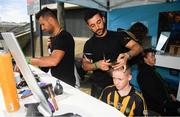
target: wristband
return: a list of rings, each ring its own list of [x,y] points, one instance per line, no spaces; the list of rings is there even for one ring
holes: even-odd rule
[[[132,58],[132,54],[131,56],[130,52],[127,52],[128,58],[128,60]]]
[[[95,69],[98,69],[97,62],[94,63]]]
[[[30,57],[27,57],[25,58],[27,63],[30,64]]]

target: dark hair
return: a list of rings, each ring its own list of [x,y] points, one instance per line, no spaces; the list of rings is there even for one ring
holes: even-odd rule
[[[135,35],[137,39],[143,40],[142,39],[144,38],[144,34],[145,36],[148,32],[148,29],[144,24],[140,22],[137,22],[133,24],[128,30],[129,31]]]
[[[87,24],[87,21],[95,15],[98,14],[102,17],[104,16],[102,14],[99,10],[95,9],[87,9],[85,12],[84,19]]]
[[[117,28],[117,30],[118,32],[126,30],[122,28]]]
[[[43,9],[39,11],[36,15],[36,19],[38,20],[41,16],[43,17],[50,16],[56,19],[56,15],[54,14],[52,10],[46,7],[43,8]]]
[[[152,48],[146,48],[148,49],[144,49],[143,53],[142,51],[142,56],[143,58],[147,56],[147,54],[153,52],[151,53],[156,53],[156,50]]]

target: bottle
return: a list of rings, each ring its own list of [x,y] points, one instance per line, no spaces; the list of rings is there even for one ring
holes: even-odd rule
[[[58,80],[57,79],[56,84],[54,88],[54,93],[57,95],[61,95],[63,92],[63,88],[61,84],[60,85],[60,80]]]
[[[16,87],[16,84],[13,71],[13,68],[11,54],[8,52],[2,49],[1,51],[0,49],[0,99],[1,97],[0,102],[3,109],[4,110],[8,112],[14,112],[18,110],[20,106],[19,103]]]

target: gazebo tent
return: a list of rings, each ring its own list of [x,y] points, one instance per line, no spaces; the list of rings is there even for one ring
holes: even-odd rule
[[[57,2],[61,2],[74,4],[77,5],[86,7],[90,8],[94,8],[105,11],[111,11],[113,9],[128,7],[134,6],[145,5],[150,4],[154,4],[166,2],[174,1],[176,0],[57,0]]]

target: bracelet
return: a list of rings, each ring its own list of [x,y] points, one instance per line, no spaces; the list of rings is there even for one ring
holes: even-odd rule
[[[97,62],[94,63],[95,69],[99,69],[98,68]]]
[[[27,63],[30,64],[30,57],[25,57]]]

